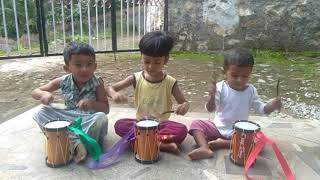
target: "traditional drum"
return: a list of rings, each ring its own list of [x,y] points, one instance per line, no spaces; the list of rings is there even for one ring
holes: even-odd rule
[[[157,162],[159,159],[160,145],[158,128],[159,124],[158,122],[151,120],[144,120],[137,122],[135,128],[135,138],[134,147],[135,159],[139,162],[145,164],[149,164]]]
[[[47,123],[44,127],[44,133],[46,137],[46,141],[45,146],[47,158],[46,156],[46,165],[50,167],[56,168],[59,167],[66,165],[71,162],[71,158],[69,148],[69,139],[68,135],[67,128],[70,124],[70,122],[66,121],[54,121]]]
[[[239,120],[234,123],[234,132],[231,139],[231,145],[230,150],[231,148],[230,157],[231,161],[236,164],[242,166],[244,165],[252,149],[255,144],[255,136],[256,132],[260,131],[260,126],[257,124],[251,121],[243,120]]]

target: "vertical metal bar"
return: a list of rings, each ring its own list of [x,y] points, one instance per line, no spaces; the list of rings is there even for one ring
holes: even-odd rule
[[[65,32],[65,28],[64,13],[64,1],[62,0],[60,0],[61,4],[61,9],[62,23],[63,34],[64,48],[66,45],[66,41]]]
[[[141,16],[140,18],[141,14],[141,11],[140,13],[141,9],[141,0],[139,0],[138,3],[138,39],[140,39],[141,24],[141,21],[140,23],[141,20]]]
[[[164,13],[164,31],[167,32],[168,32],[168,0],[163,1],[165,2]]]
[[[78,3],[80,20],[80,38],[82,42],[83,40],[83,32],[82,17],[82,9],[81,0],[79,0]]]
[[[132,13],[133,11],[132,20],[133,18],[132,23],[132,27],[133,31],[131,32],[133,32],[132,37],[132,47],[134,50],[135,42],[135,0],[132,0],[133,8],[131,9],[133,9]]]
[[[99,25],[98,18],[98,0],[95,0],[96,6],[95,4],[96,18],[96,49],[99,50],[99,28],[98,23]]]
[[[153,7],[150,6],[149,8],[149,1],[147,1],[147,9],[146,7],[147,11],[147,24],[148,32],[152,31],[151,30],[151,20],[150,13],[151,9],[149,9]]]
[[[144,16],[143,20],[144,24],[144,34],[146,34],[146,1],[144,1]]]
[[[161,30],[161,15],[162,17],[161,11],[162,9],[160,5],[160,7],[158,6],[157,10],[158,8],[158,18],[157,22],[158,22],[157,26],[159,29],[157,30]]]
[[[159,14],[159,9],[155,4],[153,5],[154,9],[154,13],[152,14],[153,22],[153,26],[154,24],[153,29],[154,31],[157,30],[157,17]]]
[[[44,56],[48,54],[48,45],[46,36],[45,31],[46,33],[45,24],[45,20],[43,14],[44,16],[43,7],[43,1],[41,0],[36,0],[37,18],[37,23],[39,34],[40,52],[41,55]]]
[[[43,41],[44,55],[48,55],[48,43],[47,39],[45,21],[45,17],[44,10],[43,1],[41,0],[40,3],[41,15],[41,19],[42,33]]]
[[[43,36],[42,23],[41,16],[40,1],[42,0],[36,0],[37,17],[37,25],[39,33],[39,41],[40,45],[39,49],[40,47],[40,52],[41,56],[44,56],[43,40]]]
[[[129,41],[128,43],[129,39],[129,25],[130,27],[129,22],[129,0],[127,0],[127,11],[126,9],[127,15],[127,23],[126,28],[127,26],[127,41],[126,39],[127,43],[126,41],[127,47],[129,47]]]
[[[17,42],[17,47],[18,53],[20,56],[20,41],[19,36],[20,38],[19,32],[18,21],[16,9],[16,4],[15,0],[11,1],[13,2],[14,15],[15,23],[16,34]]]
[[[150,15],[149,11],[150,11],[149,5],[149,1],[147,1],[146,8],[146,24],[147,32],[150,32]]]
[[[88,12],[87,11],[88,19],[88,27],[89,39],[89,43],[91,46],[91,26],[90,11],[90,0],[88,0],[87,6]]]
[[[116,23],[116,0],[112,0],[111,13],[111,17],[112,23],[111,21],[112,35],[112,51],[115,52],[117,51],[117,38]]]
[[[73,0],[71,0],[70,4],[71,2],[70,7],[71,5],[71,19],[72,33],[72,40],[74,41],[75,40],[74,35],[74,27],[73,14]]]
[[[24,0],[25,15],[26,22],[27,32],[28,41],[29,53],[31,56],[32,52],[31,46],[30,35],[29,25],[28,18],[29,20],[28,16],[28,13],[27,2],[28,1]]]
[[[106,3],[105,0],[103,0],[103,34],[104,38],[105,50],[107,50],[107,46],[106,33],[106,21],[105,6],[106,6],[105,3]]]
[[[123,0],[120,0],[120,23],[121,29],[120,27],[121,31],[120,29],[121,37],[121,46],[123,46]]]
[[[6,19],[5,13],[5,9],[4,5],[3,0],[1,0],[2,13],[2,17],[4,29],[5,38],[6,46],[6,56],[10,55],[9,54],[8,38],[7,30]]]
[[[57,45],[56,34],[55,20],[54,7],[54,1],[52,0],[51,3],[51,8],[52,20],[53,28],[54,34],[53,32],[54,40],[54,52],[56,52]]]

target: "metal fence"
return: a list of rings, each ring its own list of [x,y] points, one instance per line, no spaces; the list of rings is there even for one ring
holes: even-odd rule
[[[57,55],[62,53],[64,47],[71,41],[82,41],[91,44],[97,52],[135,51],[138,47],[138,43],[140,39],[145,33],[156,30],[160,30],[167,31],[167,21],[168,17],[167,8],[167,0],[9,0],[7,1],[1,0],[1,8],[0,15],[1,19],[0,26],[0,59],[21,57],[44,56]]]

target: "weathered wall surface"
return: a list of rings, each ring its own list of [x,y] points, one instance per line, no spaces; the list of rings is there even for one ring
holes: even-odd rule
[[[234,47],[240,47],[266,49],[285,50],[320,50],[320,0],[169,0],[169,30],[177,39],[177,43],[176,48],[184,50],[213,51],[227,49]]]

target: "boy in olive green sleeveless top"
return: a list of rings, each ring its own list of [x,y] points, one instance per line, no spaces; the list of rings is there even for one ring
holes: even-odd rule
[[[127,118],[118,120],[115,125],[115,132],[122,137],[128,132],[135,122],[140,120],[145,117],[152,117],[160,121],[159,129],[160,139],[160,150],[175,153],[179,153],[178,145],[184,140],[187,134],[187,129],[184,124],[169,120],[170,116],[170,113],[162,114],[163,112],[172,110],[172,95],[178,104],[175,110],[176,114],[183,115],[189,110],[189,104],[185,99],[181,91],[178,86],[177,80],[166,73],[163,69],[164,65],[169,61],[169,53],[173,46],[173,38],[163,32],[156,31],[145,34],[141,40],[140,39],[139,47],[141,54],[141,62],[144,70],[129,76],[125,79],[114,84],[106,90],[115,102],[122,102],[127,101],[127,97],[120,93],[119,91],[132,85],[134,89],[134,102],[137,110],[136,115],[136,119],[131,119]]]

